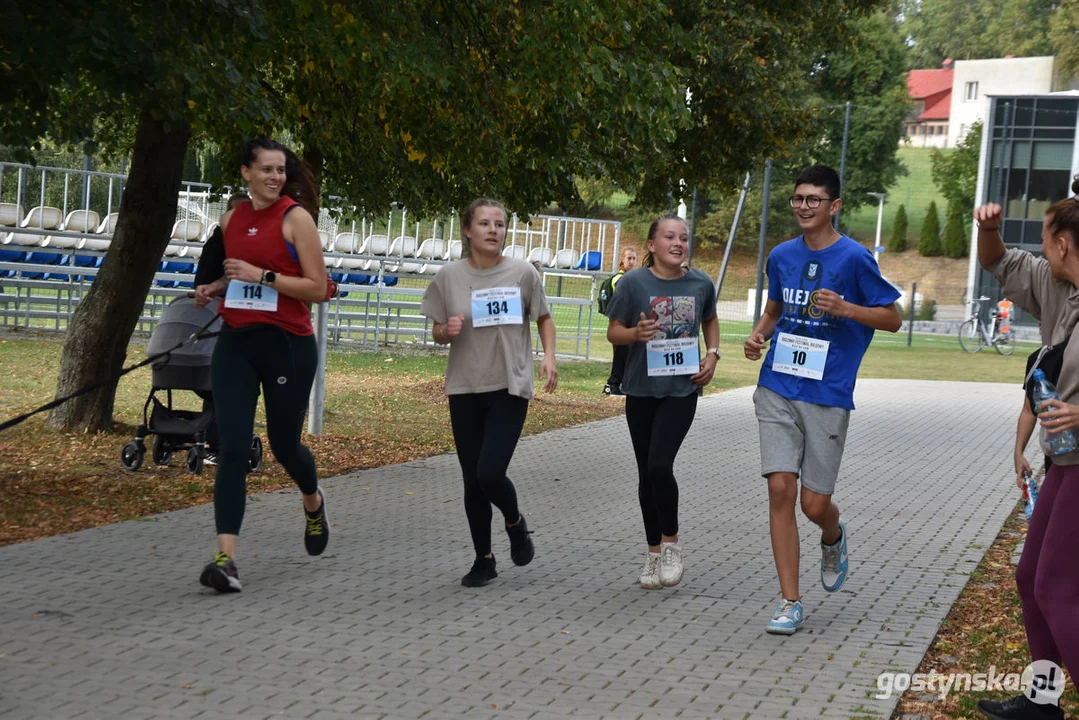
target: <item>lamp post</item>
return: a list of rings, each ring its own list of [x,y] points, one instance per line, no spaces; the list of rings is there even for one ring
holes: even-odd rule
[[[878,212],[875,241],[874,252],[875,260],[879,263],[879,257],[882,249],[881,242],[881,238],[883,211],[884,202],[887,195],[886,193],[869,192],[867,194],[878,199]]]

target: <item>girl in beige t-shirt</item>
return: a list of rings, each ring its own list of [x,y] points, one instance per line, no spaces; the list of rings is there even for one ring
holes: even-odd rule
[[[451,424],[465,487],[465,508],[476,554],[472,568],[462,579],[463,586],[482,587],[498,576],[491,546],[492,504],[502,512],[510,540],[512,561],[519,566],[528,565],[535,553],[524,516],[519,512],[515,487],[505,474],[522,430],[533,391],[533,367],[530,322],[536,322],[544,352],[539,371],[547,392],[553,392],[558,382],[555,361],[555,331],[539,273],[530,263],[502,256],[506,233],[506,212],[500,202],[484,198],[474,200],[462,214],[463,258],[445,265],[427,288],[420,311],[434,322],[433,337],[437,343],[451,345],[446,375]]]

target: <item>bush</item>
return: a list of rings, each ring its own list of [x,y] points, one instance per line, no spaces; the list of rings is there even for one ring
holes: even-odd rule
[[[951,258],[962,258],[968,255],[969,248],[964,219],[965,214],[962,205],[958,202],[953,201],[949,205],[948,219],[943,233],[942,248],[945,255]]]
[[[916,308],[915,315],[915,320],[931,321],[935,319],[936,309],[936,302],[932,299],[927,298],[922,301],[920,306]]]
[[[925,257],[933,257],[942,255],[943,251],[940,240],[941,227],[936,202],[932,201],[929,206],[921,230],[918,247],[919,254]]]
[[[908,237],[909,225],[905,205],[900,204],[895,214],[891,236],[888,242],[888,250],[894,253],[900,253],[908,250]]]

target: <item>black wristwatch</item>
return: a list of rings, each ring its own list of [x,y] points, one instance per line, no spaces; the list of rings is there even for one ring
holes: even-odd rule
[[[261,278],[259,284],[272,285],[276,280],[276,273],[271,270],[264,270]]]

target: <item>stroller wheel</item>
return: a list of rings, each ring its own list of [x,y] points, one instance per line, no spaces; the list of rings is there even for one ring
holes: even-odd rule
[[[122,465],[126,470],[133,471],[137,471],[141,466],[144,460],[145,450],[144,444],[139,440],[132,440],[123,446],[120,456]]]
[[[253,435],[249,455],[249,467],[251,472],[257,472],[262,468],[263,454],[263,448],[261,439],[258,435]]]
[[[191,474],[200,474],[203,467],[203,458],[196,448],[191,448],[188,452],[186,461],[187,471]]]
[[[159,435],[155,435],[152,444],[152,458],[155,464],[163,466],[169,465],[172,454],[167,442]]]

